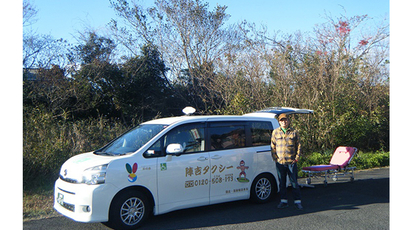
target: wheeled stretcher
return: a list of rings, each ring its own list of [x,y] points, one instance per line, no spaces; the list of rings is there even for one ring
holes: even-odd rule
[[[354,169],[357,167],[348,167],[348,166],[355,155],[358,149],[354,147],[347,147],[339,146],[335,151],[330,161],[329,165],[318,165],[306,167],[302,167],[302,172],[307,173],[308,177],[306,180],[306,184],[309,185],[311,184],[311,177],[316,177],[319,175],[324,175],[324,185],[327,186],[327,177],[330,177],[331,174],[334,181],[338,180],[338,176],[344,176],[350,173],[350,181],[354,181]]]

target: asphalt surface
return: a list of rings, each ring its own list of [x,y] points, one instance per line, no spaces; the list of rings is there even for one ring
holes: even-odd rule
[[[272,201],[266,204],[255,204],[248,201],[240,201],[202,207],[176,211],[150,218],[140,229],[144,230],[151,229],[239,229],[312,229],[389,229],[389,167],[355,172],[355,182],[350,182],[348,177],[339,178],[339,181],[328,180],[328,186],[324,187],[322,178],[312,180],[313,188],[302,188],[303,211],[296,210],[293,205],[292,196],[290,191],[290,206],[285,209],[276,209],[280,196],[275,196]],[[109,228],[99,223],[79,223],[62,216],[51,218],[23,222],[23,229],[52,229],[67,230],[85,229],[100,230]],[[305,179],[300,179],[300,183],[304,183]]]

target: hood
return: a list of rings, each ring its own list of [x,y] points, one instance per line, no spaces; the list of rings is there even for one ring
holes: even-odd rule
[[[105,156],[101,156],[93,154],[93,152],[89,152],[89,153],[80,154],[72,157],[65,162],[62,166],[60,172],[60,177],[62,177],[67,181],[74,182],[78,182],[82,180],[82,175],[85,169],[101,165],[106,164],[113,160],[113,157]]]

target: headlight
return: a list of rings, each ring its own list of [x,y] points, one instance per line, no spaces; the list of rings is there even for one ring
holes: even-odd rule
[[[84,171],[82,177],[82,183],[88,184],[91,185],[97,184],[101,184],[105,183],[106,171],[108,164],[103,164],[105,165],[101,165],[89,168],[85,170]]]

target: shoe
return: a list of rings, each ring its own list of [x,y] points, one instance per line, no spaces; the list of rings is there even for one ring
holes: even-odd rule
[[[295,208],[298,210],[303,210],[303,207],[301,203],[295,203]]]
[[[282,202],[281,201],[277,207],[279,209],[287,208],[289,206],[288,203]]]

